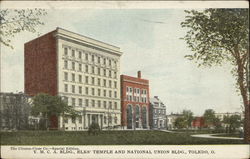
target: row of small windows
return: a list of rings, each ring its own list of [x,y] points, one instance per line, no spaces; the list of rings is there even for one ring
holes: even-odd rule
[[[78,116],[80,117],[70,117],[72,118],[66,117],[64,119],[64,123],[66,123],[66,124],[70,122],[69,118],[70,120],[71,118],[71,123],[75,123],[74,124],[78,121],[79,124],[82,124],[82,116]],[[104,116],[103,120],[105,125],[106,123],[107,125],[107,118],[108,120],[108,121],[111,125],[114,120],[115,125],[116,124],[118,123],[118,119],[115,115],[115,117],[109,116],[108,117]],[[82,127],[79,127],[79,129],[82,129]],[[73,128],[75,128],[74,126]],[[113,120],[112,119],[113,117]]]
[[[84,71],[85,73],[89,73],[97,75],[102,76],[113,78],[117,78],[117,72],[115,71],[110,70],[103,68],[97,67],[95,66],[85,65],[85,70]],[[83,72],[83,67],[84,65],[79,63],[77,63],[78,65],[78,69],[76,69],[76,63],[72,61],[71,62],[71,69],[75,71],[78,71]],[[69,61],[65,60],[64,61],[64,69],[69,69]]]
[[[147,103],[147,97],[141,97],[137,96],[127,95],[126,98],[127,102],[128,101],[138,102]]]
[[[85,95],[91,95],[96,96],[96,95],[100,96],[107,97],[113,98],[111,97],[117,98],[118,94],[117,96],[117,91],[108,90],[104,89],[102,90],[99,88],[93,88],[85,87]],[[77,93],[76,91],[76,87],[75,85],[71,85],[71,93]],[[68,89],[69,85],[68,84],[64,84],[64,92],[69,92],[69,87]],[[78,86],[78,92],[79,94],[83,94],[83,88],[82,86]]]
[[[71,100],[71,104],[69,103],[69,99],[68,97],[64,97],[65,102],[70,105],[72,106],[76,106],[77,105],[81,107],[84,105],[84,106],[89,107],[107,108],[110,109],[119,109],[118,107],[118,103],[116,102],[109,101],[105,101],[90,99],[85,99],[85,101],[83,104],[83,100],[82,98],[78,98],[77,104],[76,102],[77,98],[70,98]]]
[[[154,115],[166,115],[166,110],[162,109],[154,109]]]
[[[113,88],[117,88],[117,81],[113,81],[112,83],[112,80],[102,79],[101,81],[101,78],[97,78],[93,77],[85,76],[85,84],[90,84],[100,86]],[[69,81],[69,74],[68,72],[64,72],[64,79],[65,81]],[[72,82],[76,82],[76,77],[75,73],[71,73],[71,80]],[[79,83],[83,83],[83,78],[82,78],[83,76],[79,74],[78,77],[78,81]],[[102,82],[102,86],[101,84]]]
[[[147,94],[147,90],[146,89],[134,88],[134,89],[131,87],[126,87],[126,92],[129,93],[127,92],[138,94],[145,94],[146,95]]]
[[[76,51],[74,49],[71,49],[71,54],[69,55],[69,49],[65,47],[64,50],[64,56],[69,56],[71,55],[72,58],[76,58],[77,57],[79,59],[83,59],[83,56],[85,56],[85,60],[88,61],[97,62],[95,63],[106,65],[108,64],[110,66],[117,66],[117,62],[114,60],[109,58],[103,57],[88,53],[83,53],[83,51],[77,51],[78,52],[78,56],[76,55]]]

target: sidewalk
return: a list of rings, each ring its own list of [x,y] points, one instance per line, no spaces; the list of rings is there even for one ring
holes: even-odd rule
[[[191,135],[191,137],[205,138],[218,139],[226,139],[239,140],[243,140],[243,138],[231,137],[226,137],[212,136],[215,135],[220,135],[218,134],[194,134],[196,135]]]

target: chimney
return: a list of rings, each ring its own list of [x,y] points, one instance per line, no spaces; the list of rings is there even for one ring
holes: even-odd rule
[[[141,79],[141,71],[138,71],[137,74],[138,78]]]

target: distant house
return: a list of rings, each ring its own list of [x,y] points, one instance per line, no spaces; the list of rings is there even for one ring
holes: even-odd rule
[[[0,130],[18,130],[27,129],[29,125],[29,118],[31,109],[30,102],[30,98],[26,95],[22,93],[0,93]]]
[[[171,113],[170,115],[166,115],[166,126],[168,130],[171,130],[176,129],[175,124],[175,122],[178,117],[182,117],[184,115],[176,113]]]
[[[205,127],[205,122],[204,117],[195,117],[193,121],[192,122],[192,127],[195,128],[201,128]]]
[[[150,101],[150,116],[149,114],[150,121],[150,125],[151,129],[166,129],[166,107],[158,97],[159,96],[154,96],[154,98],[151,98]]]

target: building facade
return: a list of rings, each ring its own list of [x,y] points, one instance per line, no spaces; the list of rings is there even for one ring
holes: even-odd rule
[[[29,117],[31,109],[30,100],[30,98],[22,93],[0,93],[0,130],[21,130],[28,129],[29,127]]]
[[[149,81],[141,78],[141,73],[142,72],[138,71],[138,75],[137,77],[133,77],[125,75],[121,75],[121,93],[122,119],[122,123],[123,128],[128,129],[148,129],[149,127]]]
[[[33,96],[39,93],[46,93],[52,95],[58,95],[64,98],[67,103],[72,106],[78,111],[81,112],[80,116],[75,118],[67,117],[63,119],[61,117],[57,118],[58,126],[59,129],[72,130],[81,130],[86,129],[94,122],[98,123],[101,128],[114,127],[119,127],[121,122],[120,87],[120,58],[122,53],[118,47],[74,33],[64,29],[58,28],[57,29],[25,44],[25,92],[29,95]]]
[[[150,128],[153,129],[166,129],[166,107],[163,103],[158,97],[159,96],[154,96],[154,98],[151,98],[150,101],[150,111],[149,115],[150,121]]]
[[[192,128],[195,128],[196,129],[205,127],[205,122],[204,117],[195,117],[191,124],[192,124]]]

